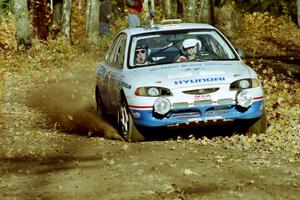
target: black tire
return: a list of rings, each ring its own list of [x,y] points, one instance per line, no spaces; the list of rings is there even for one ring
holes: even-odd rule
[[[105,116],[105,110],[103,102],[100,94],[98,90],[97,89],[95,94],[96,96],[96,101],[97,113],[97,117],[100,118],[104,118]]]
[[[252,122],[250,125],[249,130],[248,128],[248,133],[252,134],[256,134],[257,135],[266,133],[267,127],[267,121],[265,108],[263,108],[261,117],[253,121]]]
[[[146,139],[144,137],[139,131],[136,127],[133,121],[133,119],[128,108],[128,106],[125,100],[123,100],[119,109],[118,114],[118,127],[120,135],[128,142],[138,142],[143,141]]]

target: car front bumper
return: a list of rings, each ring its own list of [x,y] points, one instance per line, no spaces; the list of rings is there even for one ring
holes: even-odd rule
[[[262,115],[263,105],[263,100],[257,100],[247,109],[239,107],[236,103],[219,105],[200,106],[186,107],[172,109],[169,113],[164,116],[160,116],[153,112],[153,108],[140,110],[141,109],[130,108],[131,113],[134,119],[135,124],[140,126],[153,127],[175,126],[183,124],[202,122],[206,124],[212,123],[218,121],[231,121],[239,119],[241,120],[246,119],[251,119],[258,118]]]

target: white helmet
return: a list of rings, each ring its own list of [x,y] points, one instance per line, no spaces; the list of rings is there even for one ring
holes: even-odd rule
[[[187,39],[182,42],[182,46],[184,49],[184,50],[194,47],[198,45],[197,51],[198,50],[202,49],[201,48],[201,42],[197,39]]]

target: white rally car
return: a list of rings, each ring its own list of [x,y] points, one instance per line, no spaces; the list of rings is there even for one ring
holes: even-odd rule
[[[254,70],[243,63],[240,56],[223,34],[214,27],[206,24],[176,23],[169,22],[142,28],[125,29],[118,34],[111,44],[104,61],[97,66],[95,95],[97,104],[97,114],[101,117],[106,113],[117,117],[120,134],[128,141],[140,141],[145,138],[139,128],[152,127],[163,127],[214,123],[240,120],[242,125],[244,121],[252,132],[258,134],[266,131],[266,117],[263,99],[263,92],[261,84]]]

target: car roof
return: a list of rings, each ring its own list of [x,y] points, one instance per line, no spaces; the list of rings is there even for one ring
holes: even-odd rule
[[[148,33],[152,33],[164,31],[174,31],[178,30],[197,29],[213,29],[215,30],[216,28],[208,24],[198,23],[178,23],[174,24],[156,24],[146,27],[128,28],[123,30],[122,32],[125,32],[128,36],[135,35]]]

